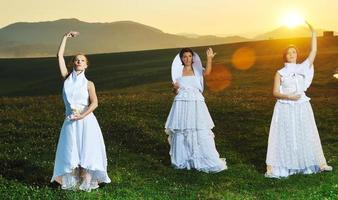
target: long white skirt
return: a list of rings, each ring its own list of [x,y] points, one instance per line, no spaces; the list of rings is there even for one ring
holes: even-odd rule
[[[268,144],[266,163],[270,172],[265,174],[268,177],[276,177],[274,178],[286,177],[290,175],[298,173],[307,174],[316,173],[320,171],[320,166],[326,165],[326,160],[324,156],[317,128],[314,117],[312,108],[309,102],[300,103],[296,104],[292,104],[277,102],[274,109],[270,130]]]
[[[227,169],[225,159],[220,158],[215,145],[213,132],[211,130],[214,126],[214,124],[204,101],[179,101],[175,100],[173,104],[165,126],[166,132],[169,136],[168,139],[170,146],[170,150],[171,162],[174,167],[180,169],[189,169],[194,168],[200,171],[207,172],[218,172]]]
[[[98,183],[107,183],[111,182],[107,173],[107,161],[104,140],[98,123],[93,113],[91,113],[81,120],[73,121],[66,119],[63,124],[61,131],[57,148],[54,169],[53,175],[51,182],[55,180],[62,184],[62,189],[77,189],[78,187],[83,190],[89,191],[98,187]],[[88,181],[88,175],[90,181],[85,184],[80,184],[87,182],[81,179],[80,171],[86,172],[86,177]]]

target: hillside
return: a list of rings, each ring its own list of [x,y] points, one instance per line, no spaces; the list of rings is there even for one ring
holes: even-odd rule
[[[275,101],[272,95],[273,74],[282,66],[281,53],[286,45],[292,43],[299,47],[302,60],[309,50],[309,38],[237,43],[213,46],[217,54],[214,64],[214,81],[227,81],[229,87],[217,92],[207,88],[204,94],[209,111],[215,124],[214,132],[217,149],[221,156],[226,158],[229,169],[218,174],[208,174],[191,170],[176,170],[170,165],[169,148],[164,127],[174,96],[171,92],[170,64],[179,49],[173,49],[120,53],[88,55],[92,64],[87,72],[87,77],[95,83],[100,106],[94,111],[100,125],[105,141],[108,160],[108,173],[113,183],[90,193],[83,192],[63,191],[50,187],[49,182],[52,174],[55,152],[61,126],[64,119],[64,106],[60,95],[62,82],[58,70],[56,58],[4,59],[0,59],[0,135],[1,139],[0,152],[0,199],[97,199],[162,199],[166,200],[173,199],[191,200],[196,199],[229,199],[233,200],[254,199],[302,199],[306,200],[329,199],[337,199],[338,165],[338,128],[337,124],[338,112],[338,79],[333,79],[332,74],[338,63],[338,37],[331,40],[318,39],[319,49],[315,64],[315,76],[312,84],[307,93],[311,100],[324,152],[328,163],[334,167],[333,172],[308,175],[297,175],[281,180],[264,178],[266,150],[270,123]],[[252,67],[246,70],[238,70],[231,60],[235,52],[244,47],[254,52],[255,57]],[[194,48],[205,62],[205,47]],[[241,60],[249,60],[244,55]],[[220,67],[226,71],[217,71]]]
[[[29,23],[25,22],[21,22],[12,24],[0,29],[0,57],[41,57],[52,56],[56,54],[61,38],[65,32],[72,30],[76,30],[80,32],[80,37],[68,42],[71,46],[66,53],[71,54],[78,52],[97,53],[120,52],[155,49],[171,48],[189,46],[198,46],[214,44],[232,43],[242,41],[247,41],[248,39],[238,36],[228,37],[202,36],[195,38],[191,38],[178,35],[165,33],[158,29],[132,21],[121,21],[109,23],[91,23],[85,22],[75,19],[63,19],[54,21]]]

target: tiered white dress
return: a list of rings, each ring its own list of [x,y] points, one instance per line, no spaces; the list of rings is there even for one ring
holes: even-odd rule
[[[312,81],[314,70],[307,58],[303,63],[299,64],[286,63],[284,68],[278,71],[281,77],[281,81],[280,92],[283,94],[289,94],[296,93],[301,95],[300,99],[296,101],[286,100],[278,100],[275,106],[271,123],[268,144],[266,163],[269,169],[265,175],[266,177],[277,178],[286,177],[290,175],[298,173],[307,174],[316,173],[320,171],[320,166],[327,165],[323,152],[311,105],[309,102],[310,98],[305,95],[305,91],[310,85]]]
[[[89,106],[88,82],[83,71],[79,76],[74,70],[64,82],[63,93],[63,98],[66,110],[65,112],[66,118],[63,124],[61,131],[57,148],[53,175],[51,182],[55,180],[62,184],[62,189],[79,189],[89,191],[92,189],[98,188],[98,183],[107,183],[111,182],[107,174],[107,161],[104,141],[102,135],[99,125],[93,113],[88,114],[84,119],[73,121],[69,118],[74,114],[74,109],[81,113]],[[83,171],[87,172],[85,177],[81,177],[79,166]]]
[[[169,136],[168,139],[170,146],[170,150],[171,162],[174,167],[180,169],[189,169],[194,168],[200,171],[207,172],[219,172],[227,168],[225,159],[220,158],[215,146],[214,135],[211,130],[214,126],[214,125],[200,90],[200,80],[195,76],[182,76],[177,81],[180,87],[178,93],[175,98],[170,112],[165,125],[166,132]]]

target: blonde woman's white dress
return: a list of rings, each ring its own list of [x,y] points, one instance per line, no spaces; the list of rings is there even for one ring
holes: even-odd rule
[[[83,119],[75,121],[71,120],[72,115],[77,112],[81,113],[88,108],[89,103],[88,82],[83,71],[79,76],[74,70],[64,82],[63,93],[63,98],[66,110],[65,113],[65,119],[61,130],[57,147],[53,176],[51,181],[57,180],[62,182],[62,189],[79,189],[87,191],[98,188],[98,183],[107,183],[111,182],[107,173],[107,160],[105,146],[101,130],[95,116],[92,112]],[[81,178],[80,167],[85,171],[86,176]]]

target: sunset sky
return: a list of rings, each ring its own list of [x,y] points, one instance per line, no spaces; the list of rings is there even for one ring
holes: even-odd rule
[[[250,36],[272,30],[280,26],[284,17],[290,12],[296,12],[312,23],[314,27],[331,30],[338,31],[338,0],[286,0],[282,1],[262,0],[207,0],[122,0],[118,1],[112,0],[98,0],[94,1],[78,0],[59,0],[55,1],[41,0],[16,0],[6,1],[2,0],[1,4],[2,10],[0,14],[0,28],[16,22],[26,22],[49,21],[64,18],[76,18],[82,21],[91,22],[111,22],[125,20],[130,20],[158,28],[167,33],[188,33],[222,35],[230,35],[237,34],[245,36]]]

